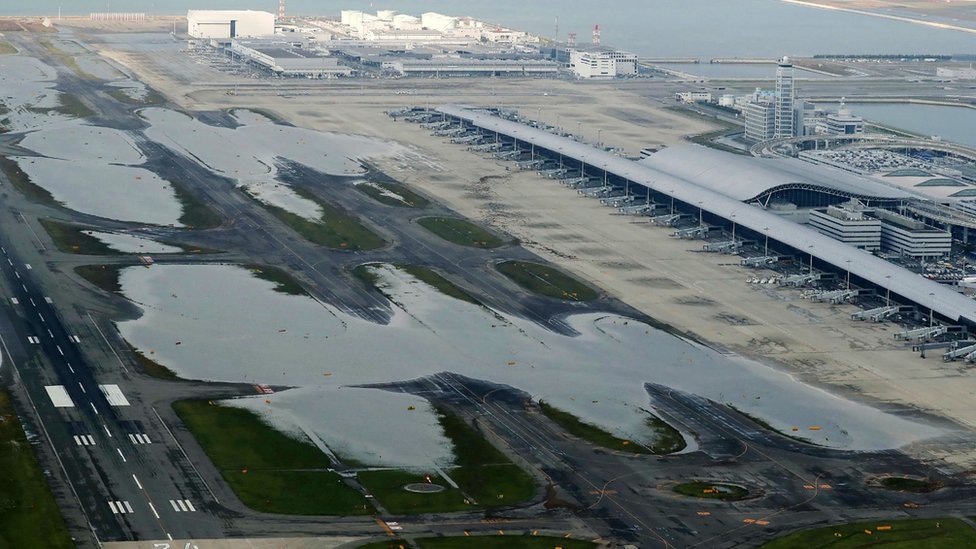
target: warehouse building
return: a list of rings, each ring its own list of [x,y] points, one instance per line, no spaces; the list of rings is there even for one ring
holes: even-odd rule
[[[407,58],[397,57],[384,62],[382,67],[403,76],[428,76],[441,77],[479,75],[486,76],[530,76],[555,75],[559,69],[559,65],[551,61],[532,59],[490,59],[467,57],[445,57],[425,59],[419,58]]]
[[[352,75],[353,69],[340,65],[337,58],[306,49],[292,47],[288,44],[282,42],[260,41],[255,42],[234,40],[231,46],[231,52],[251,63],[267,70],[278,76],[289,77],[320,78],[328,78]]]
[[[240,37],[257,37],[274,35],[275,18],[273,14],[263,11],[241,10],[189,10],[187,13],[188,33],[192,38],[213,39],[230,39]]]

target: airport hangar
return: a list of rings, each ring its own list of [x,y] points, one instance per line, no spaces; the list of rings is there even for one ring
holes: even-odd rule
[[[861,287],[872,287],[891,294],[895,300],[916,305],[920,311],[929,311],[951,323],[976,328],[976,301],[954,290],[866,252],[833,239],[807,227],[748,203],[777,192],[791,194],[798,199],[805,197],[825,203],[836,203],[854,198],[871,200],[874,204],[895,203],[917,196],[836,170],[839,179],[832,182],[811,176],[819,166],[801,166],[792,161],[774,164],[786,173],[803,171],[807,175],[795,174],[786,181],[797,179],[797,183],[789,183],[768,173],[754,178],[740,172],[740,177],[729,177],[736,171],[707,165],[719,157],[727,166],[735,156],[696,146],[677,147],[691,152],[675,153],[686,157],[662,158],[660,167],[646,161],[637,162],[547,131],[497,116],[485,110],[457,105],[445,105],[435,110],[445,118],[468,128],[496,137],[521,149],[554,159],[573,169],[577,162],[584,172],[624,185],[645,187],[650,195],[673,201],[679,209],[699,215],[707,222],[722,225],[734,224],[742,237],[759,240],[766,238],[800,257],[810,257],[820,269],[849,274]],[[679,170],[685,177],[666,172],[663,168]]]

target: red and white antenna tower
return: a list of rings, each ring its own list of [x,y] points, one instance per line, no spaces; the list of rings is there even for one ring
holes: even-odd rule
[[[286,13],[285,8],[286,4],[286,0],[279,0],[278,14],[278,18],[280,19],[284,19]]]
[[[568,34],[567,47],[571,48],[575,48],[577,45],[577,33],[573,32],[569,33]]]
[[[596,24],[593,29],[592,42],[593,45],[601,45],[601,35],[600,28],[599,24]]]

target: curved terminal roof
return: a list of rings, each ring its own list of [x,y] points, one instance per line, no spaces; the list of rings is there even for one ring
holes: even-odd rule
[[[820,260],[880,287],[885,288],[924,308],[929,308],[952,321],[976,325],[976,302],[952,289],[927,279],[864,251],[823,235],[816,231],[730,197],[699,184],[692,179],[681,178],[657,169],[530,126],[503,119],[486,112],[452,105],[437,108],[439,112],[465,121],[485,130],[499,133],[581,161],[675,199],[701,208],[706,212],[727,220],[734,216],[737,224],[760,234],[770,234],[775,240],[805,253],[811,253]]]
[[[688,144],[663,149],[642,160],[641,163],[681,178],[691,180],[700,186],[714,190],[740,201],[750,202],[778,191],[794,189],[814,190],[829,194],[868,201],[877,200],[899,200],[917,197],[900,189],[829,166],[813,164],[793,158],[763,158],[730,154],[698,145]]]

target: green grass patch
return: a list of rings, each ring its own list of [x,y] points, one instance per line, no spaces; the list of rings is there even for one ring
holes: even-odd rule
[[[680,432],[656,416],[649,416],[646,422],[647,426],[654,434],[654,441],[649,445],[618,437],[600,428],[584,422],[575,416],[544,402],[539,402],[541,411],[548,417],[572,435],[595,445],[612,450],[640,454],[667,454],[679,451],[685,448],[686,444]]]
[[[203,230],[219,227],[223,221],[221,216],[194,195],[186,190],[180,184],[171,184],[177,199],[181,203],[182,209],[182,213],[179,219],[180,223],[188,228]]]
[[[50,236],[59,250],[66,253],[90,255],[123,255],[122,252],[113,249],[98,239],[85,233],[83,228],[49,219],[40,218],[39,221]]]
[[[394,266],[436,289],[447,296],[476,305],[483,305],[478,300],[430,268],[420,266],[398,264]],[[382,292],[379,286],[379,278],[371,269],[379,264],[362,264],[353,269],[353,275],[368,285]]]
[[[424,197],[414,192],[404,185],[399,183],[389,182],[382,182],[368,181],[368,182],[354,185],[357,190],[369,196],[380,203],[396,207],[414,208],[421,209],[430,206],[430,201]],[[390,193],[394,194],[398,196],[390,196]]]
[[[746,498],[749,494],[748,490],[739,486],[719,483],[712,483],[697,481],[676,484],[673,488],[674,492],[687,496],[705,499],[713,499],[725,501],[736,501]]]
[[[531,499],[535,493],[535,483],[531,476],[510,461],[505,455],[486,440],[483,435],[467,424],[460,418],[442,409],[438,409],[439,422],[445,434],[452,442],[457,467],[448,471],[449,476],[459,485],[464,492],[472,496],[482,506],[488,508],[514,505]]]
[[[96,114],[75,95],[67,93],[60,92],[58,96],[59,105],[55,107],[45,108],[31,108],[31,111],[42,114],[47,114],[54,112],[75,118],[87,118]]]
[[[74,272],[97,287],[107,292],[114,293],[121,293],[120,276],[121,269],[126,268],[125,266],[117,265],[82,265],[74,268]]]
[[[173,408],[187,427],[194,435],[223,477],[245,505],[261,512],[309,515],[361,515],[370,513],[370,507],[363,496],[343,482],[337,474],[327,471],[329,459],[310,441],[293,438],[271,427],[252,411],[221,405],[204,400],[186,400],[173,403]]]
[[[397,268],[401,269],[421,281],[433,287],[442,293],[450,297],[476,305],[481,305],[480,301],[475,298],[430,268],[413,265],[397,265]]]
[[[12,44],[5,40],[0,40],[0,55],[8,55],[15,54],[18,52],[17,48],[12,45]]]
[[[926,493],[934,491],[941,487],[939,483],[926,479],[921,479],[891,476],[883,478],[878,481],[878,484],[885,489],[897,491],[917,493]]]
[[[485,536],[422,538],[413,541],[418,549],[553,549],[557,548],[568,549],[592,549],[599,546],[595,543],[587,541],[555,537],[520,535],[506,535],[502,536]],[[399,540],[385,540],[358,547],[361,549],[396,549],[411,547],[404,542]]]
[[[0,542],[0,547],[38,549],[74,547],[69,532],[35,456],[33,448],[27,440],[13,407],[10,396],[6,391],[0,391],[0,487]]]
[[[16,161],[7,157],[0,156],[0,169],[15,189],[27,198],[38,203],[49,205],[56,205],[57,203],[50,192],[32,182],[29,177],[20,167]]]
[[[109,96],[124,104],[144,106],[154,106],[166,104],[166,98],[158,92],[152,89],[148,89],[144,97],[139,99],[133,97],[120,88],[116,88],[107,92]]]
[[[363,264],[354,268],[352,272],[354,276],[365,283],[369,286],[378,289],[379,277],[371,269],[379,264]]]
[[[501,273],[524,288],[532,292],[543,296],[574,301],[589,301],[597,298],[598,294],[596,290],[574,278],[552,267],[535,263],[520,261],[506,261],[496,264],[496,269]]]
[[[976,549],[976,531],[959,519],[939,519],[879,521],[855,523],[803,531],[788,535],[761,546],[762,549],[789,549],[801,547],[805,549],[857,549],[873,547],[883,547],[887,549]]]
[[[445,240],[459,245],[478,248],[498,248],[506,242],[498,236],[468,221],[462,219],[445,217],[427,217],[419,219],[417,223],[426,229]]]
[[[378,249],[386,244],[382,238],[362,224],[358,219],[334,206],[319,199],[313,194],[304,189],[293,187],[292,190],[302,197],[317,203],[324,213],[319,220],[313,221],[279,207],[254,199],[259,204],[284,223],[311,242],[328,248],[353,251]]]
[[[150,376],[158,379],[171,380],[176,380],[180,379],[176,373],[168,367],[164,366],[147,355],[141,350],[136,348],[127,341],[125,342],[132,354],[136,363],[143,372]]]
[[[430,473],[432,481],[445,487],[444,491],[436,493],[412,493],[403,489],[404,485],[426,482],[426,475],[396,470],[361,471],[356,477],[382,504],[387,510],[396,515],[404,515],[430,513],[443,513],[475,508],[466,499],[461,490],[452,488],[442,479],[432,472]]]
[[[302,286],[290,274],[279,268],[265,265],[252,265],[244,266],[253,273],[257,278],[271,282],[275,284],[274,291],[288,295],[307,296],[308,294]]]

